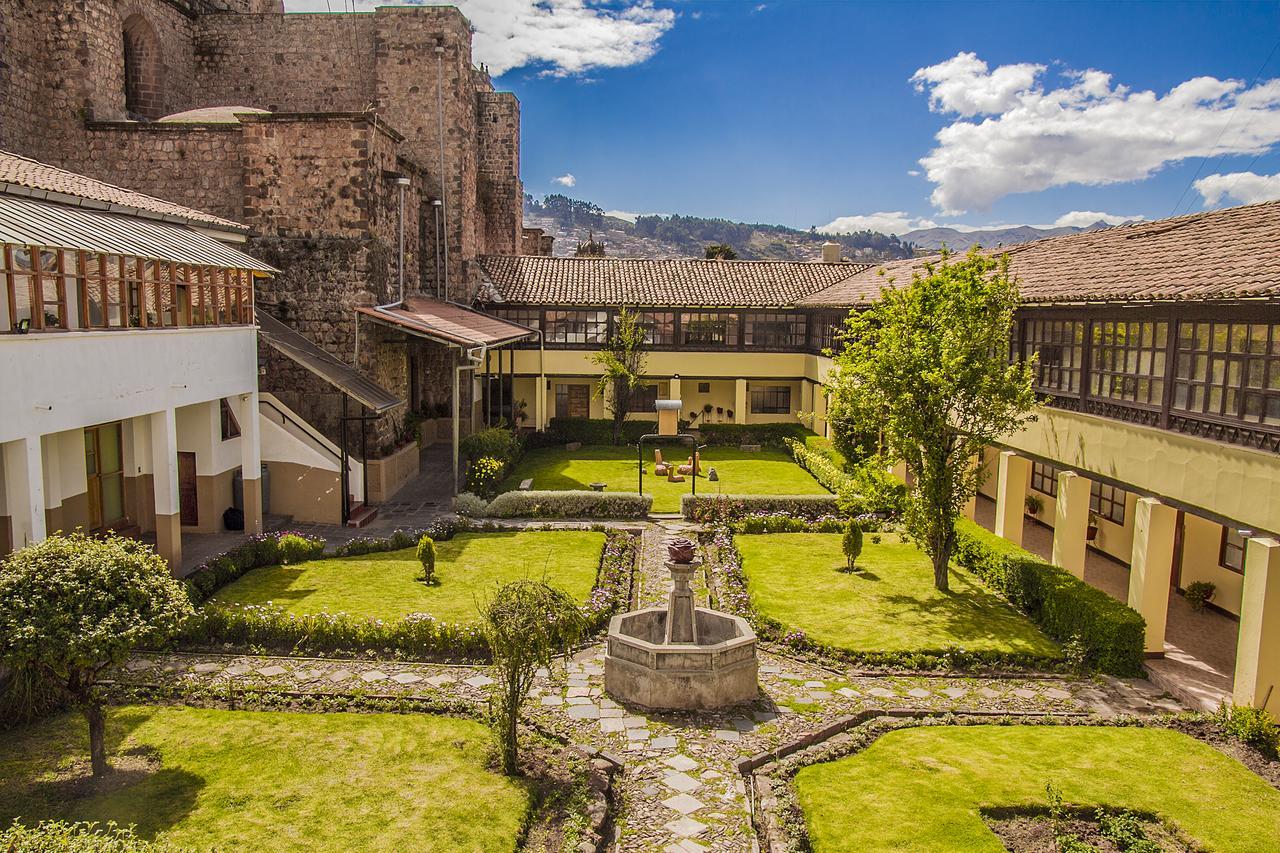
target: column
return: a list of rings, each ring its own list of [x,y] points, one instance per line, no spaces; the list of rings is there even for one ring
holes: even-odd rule
[[[541,430],[546,427],[548,420],[546,416],[546,411],[547,389],[548,379],[545,374],[540,373],[537,377],[534,396],[534,420],[536,429]]]
[[[997,477],[997,498],[995,512],[994,533],[1021,547],[1023,538],[1024,516],[1026,496],[1030,473],[1030,460],[1020,456],[1013,451],[1004,451],[1000,453]]]
[[[1142,616],[1146,622],[1145,650],[1148,656],[1162,656],[1164,652],[1164,640],[1169,598],[1177,514],[1175,510],[1154,498],[1142,497],[1137,500],[1135,507],[1135,525],[1128,594],[1128,605]]]
[[[180,514],[175,410],[168,409],[149,416],[156,523],[156,552],[169,563],[171,573],[180,577],[182,564],[181,525]]]
[[[675,400],[681,400],[682,386],[681,378],[677,375],[672,377],[669,383],[669,394],[668,399]],[[679,414],[679,419],[683,419],[686,413],[682,410]]]
[[[1080,579],[1084,579],[1091,484],[1089,480],[1071,471],[1065,471],[1058,474],[1053,544],[1052,549],[1052,563],[1067,570]]]
[[[739,378],[735,382],[735,390],[734,423],[743,424],[747,422],[748,404],[748,384],[746,379]]]
[[[262,492],[259,396],[257,390],[239,396],[236,415],[241,428],[241,461],[244,507],[244,532],[251,535],[261,533],[263,529],[263,509],[265,497]]]
[[[41,440],[39,435],[7,442],[3,446],[5,495],[11,522],[12,546],[15,550],[43,540],[47,535],[45,509],[45,496]]]
[[[904,460],[896,460],[889,468],[889,473],[904,484],[908,484],[909,474],[909,470],[907,464]]]
[[[814,403],[814,384],[806,380],[801,380],[800,385],[800,406],[797,413],[810,416],[810,426],[817,433],[816,422],[816,415]],[[802,424],[804,419],[800,418]]]
[[[1249,539],[1246,546],[1240,623],[1233,700],[1236,705],[1265,708],[1280,718],[1280,542],[1273,538],[1254,537]]]
[[[967,519],[971,521],[976,520],[977,493],[977,486],[976,485],[974,494],[970,496],[963,508],[962,514]],[[981,453],[974,455],[970,460],[971,470],[978,471],[982,464],[983,458]]]
[[[812,428],[819,436],[830,438],[827,417],[827,399],[825,386],[817,385],[814,390],[814,422]]]

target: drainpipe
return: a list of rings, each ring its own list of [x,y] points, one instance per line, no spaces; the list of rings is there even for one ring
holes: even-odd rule
[[[403,304],[405,295],[404,286],[404,214],[405,192],[410,183],[410,179],[403,175],[396,178],[396,183],[399,189],[399,213],[398,236],[398,270],[399,302]]]
[[[460,391],[461,375],[463,371],[474,371],[487,359],[487,345],[481,345],[461,351],[464,357],[468,363],[455,364],[452,400],[453,429],[452,444],[453,474],[454,495],[460,493]]]
[[[442,280],[441,273],[441,248],[444,242],[441,230],[441,214],[442,200],[435,199],[431,202],[434,213],[434,228],[433,232],[436,242],[434,253],[435,279],[434,278],[435,295],[438,300],[442,298],[441,287]]]

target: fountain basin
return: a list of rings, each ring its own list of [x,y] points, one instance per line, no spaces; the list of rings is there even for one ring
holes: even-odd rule
[[[614,616],[610,623],[605,657],[605,690],[616,699],[651,710],[711,710],[751,701],[757,696],[756,636],[743,618],[703,608],[694,608],[695,635],[698,641],[692,643],[666,642],[669,608],[653,607]]]

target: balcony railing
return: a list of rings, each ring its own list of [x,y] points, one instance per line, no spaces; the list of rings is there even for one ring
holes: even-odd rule
[[[5,291],[0,299],[0,332],[14,333],[137,328],[141,329],[253,324],[253,274],[250,270],[196,265],[146,258],[49,247],[4,244],[0,253],[0,283]]]

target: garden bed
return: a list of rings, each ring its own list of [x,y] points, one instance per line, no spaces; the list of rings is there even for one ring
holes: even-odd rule
[[[529,450],[501,484],[502,491],[516,490],[525,479],[532,480],[532,489],[547,491],[591,489],[591,483],[603,483],[606,492],[637,492],[637,451],[635,446],[587,445],[571,451],[560,447],[546,447]],[[827,490],[782,449],[766,447],[757,452],[744,451],[736,447],[706,447],[700,454],[704,475],[714,467],[719,480],[712,482],[706,476],[698,477],[698,495],[721,492],[743,495],[827,495]],[[653,512],[678,512],[681,508],[681,498],[692,491],[692,476],[686,476],[684,482],[672,483],[664,477],[653,477],[654,461],[653,445],[644,447],[644,492],[653,495]],[[662,446],[664,460],[681,464],[694,452],[690,446],[677,444]]]
[[[710,542],[708,566],[719,605],[749,619],[762,638],[842,661],[910,669],[1057,668],[1063,658],[1059,647],[1006,602],[965,573],[952,571],[950,593],[935,590],[931,563],[924,553],[892,533],[869,534],[857,563],[860,572],[847,572],[838,533],[808,533],[734,534],[722,527]],[[824,521],[809,522],[825,530]]]

